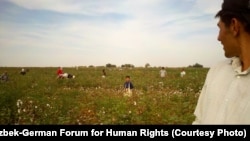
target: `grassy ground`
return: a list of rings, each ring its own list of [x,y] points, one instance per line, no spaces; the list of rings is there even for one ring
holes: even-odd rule
[[[0,82],[0,124],[9,125],[23,124],[27,125],[58,124],[64,125],[71,124],[85,124],[98,125],[102,124],[123,125],[148,124],[146,125],[167,124],[191,124],[194,119],[193,113],[200,92],[205,80],[208,68],[186,68],[186,77],[180,78],[180,68],[166,68],[167,72],[166,78],[160,78],[160,68],[137,68],[120,70],[116,68],[109,69],[105,67],[107,75],[106,78],[102,78],[102,68],[64,68],[64,72],[72,73],[77,77],[74,79],[56,79],[56,72],[57,68],[28,68],[29,72],[25,75],[19,75],[21,68],[0,68],[0,73],[7,71],[9,75],[9,82]],[[123,86],[125,75],[130,75],[135,88],[131,97],[124,96]]]

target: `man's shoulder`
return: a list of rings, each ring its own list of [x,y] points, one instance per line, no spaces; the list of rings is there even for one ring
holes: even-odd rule
[[[232,59],[223,59],[225,60],[221,60],[215,64],[211,67],[209,68],[212,69],[221,68],[231,66],[232,62]]]
[[[212,75],[213,77],[214,75],[220,73],[218,74],[222,73],[225,74],[223,73],[231,72],[232,66],[232,59],[226,59],[222,60],[218,62],[209,68],[209,70],[208,74]]]

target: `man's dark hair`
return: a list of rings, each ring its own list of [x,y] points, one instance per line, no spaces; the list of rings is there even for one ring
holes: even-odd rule
[[[218,17],[220,18],[222,22],[224,22],[227,27],[229,27],[233,18],[235,18],[240,21],[243,25],[246,32],[250,33],[250,0],[224,0],[222,4],[222,8],[215,16],[217,19]]]
[[[229,27],[231,23],[231,21],[234,17],[235,18],[240,21],[243,25],[245,30],[246,30],[246,32],[250,33],[250,23],[248,23],[246,19],[239,13],[232,12],[228,11],[222,11],[218,12],[215,16],[217,18],[219,17],[220,18],[222,22],[224,22],[227,27]]]

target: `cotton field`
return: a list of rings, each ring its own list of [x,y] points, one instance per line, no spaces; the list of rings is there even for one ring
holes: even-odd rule
[[[64,71],[74,74],[76,77],[73,79],[57,79],[56,72],[57,68],[28,68],[29,72],[25,75],[19,75],[20,68],[7,68],[1,67],[0,73],[8,72],[9,77],[8,81],[1,81],[0,86],[0,124],[16,125],[29,124],[35,125],[46,124],[67,124],[82,125],[87,124],[96,125],[115,124],[113,125],[138,124],[191,124],[194,119],[193,113],[197,102],[198,97],[204,83],[208,68],[185,68],[186,74],[182,78],[180,74],[181,68],[166,68],[167,73],[164,78],[160,77],[160,68],[148,68],[118,69],[114,68],[110,69],[106,69],[106,75],[104,78],[102,72],[103,68],[64,68]],[[125,75],[129,75],[134,86],[130,93],[126,93],[123,87]]]

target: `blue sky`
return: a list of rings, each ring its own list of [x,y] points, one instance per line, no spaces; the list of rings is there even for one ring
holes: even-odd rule
[[[215,14],[220,10],[222,0],[0,0],[0,66],[36,67],[59,66],[67,67],[74,66],[104,66],[109,63],[119,66],[123,64],[131,64],[144,67],[147,62],[152,66],[183,67],[199,63],[206,67],[210,67],[219,61],[225,59],[222,45],[217,41],[218,31],[217,23],[218,19],[214,18]]]

